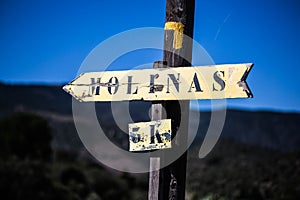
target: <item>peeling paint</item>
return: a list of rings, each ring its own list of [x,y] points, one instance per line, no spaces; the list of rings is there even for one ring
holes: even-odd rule
[[[171,100],[213,99],[236,98],[249,98],[253,96],[246,82],[246,79],[253,65],[250,62],[245,64],[230,64],[210,66],[179,67],[175,68],[165,68],[122,71],[92,72],[83,74],[67,85],[62,88],[79,101],[89,102],[98,101],[120,101],[141,100],[148,101]]]
[[[142,122],[129,124],[129,151],[143,151],[159,149],[171,148],[171,120],[169,119],[163,119],[165,120],[161,120],[146,122]]]

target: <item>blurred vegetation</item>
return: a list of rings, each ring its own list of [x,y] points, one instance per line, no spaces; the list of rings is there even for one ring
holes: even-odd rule
[[[107,170],[89,160],[78,160],[76,154],[70,152],[60,151],[55,151],[55,159],[51,146],[51,130],[46,120],[39,116],[33,114],[23,113],[16,113],[10,117],[0,120],[0,152],[1,156],[0,161],[0,194],[8,199],[64,199],[109,200],[144,199],[147,195],[147,184],[141,183],[137,178],[125,173],[114,173]],[[141,180],[145,179],[146,183],[146,176]]]
[[[7,199],[62,199],[109,200],[134,200],[147,199],[148,175],[144,174],[138,175],[118,172],[104,168],[91,159],[79,157],[78,152],[55,149],[51,145],[53,134],[47,120],[37,115],[28,113],[16,113],[8,117],[0,119],[0,194]],[[200,161],[198,157],[199,144],[192,147],[189,151],[187,178],[187,199],[195,200],[300,200],[300,152],[281,152],[243,144],[222,139],[208,156]]]
[[[223,139],[216,145],[211,153],[201,161],[198,157],[199,148],[195,147],[190,150],[188,164],[188,190],[192,199],[213,200],[261,200],[265,199],[270,200],[295,200],[300,199],[300,152],[280,152],[268,149],[259,148],[255,146],[251,146]]]
[[[50,160],[51,154],[51,148],[50,144],[52,137],[50,128],[46,120],[33,114],[18,113],[8,118],[0,121],[0,154],[2,158],[8,158],[14,156],[20,159],[29,159]]]

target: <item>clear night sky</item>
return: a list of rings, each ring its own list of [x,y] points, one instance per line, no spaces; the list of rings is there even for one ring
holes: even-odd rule
[[[26,1],[6,0],[0,0],[0,30],[1,56],[0,81],[8,83],[25,83],[60,84],[68,82],[74,78],[82,62],[92,49],[102,41],[120,32],[135,28],[146,27],[163,27],[165,15],[165,0],[132,0],[128,1],[102,0],[84,0],[66,1],[30,0]],[[203,46],[213,59],[216,64],[253,62],[255,64],[247,80],[254,94],[254,99],[228,100],[229,107],[248,109],[261,109],[287,111],[300,111],[300,83],[300,0],[196,0],[194,38]],[[162,55],[154,54],[135,58],[141,63],[161,60]]]

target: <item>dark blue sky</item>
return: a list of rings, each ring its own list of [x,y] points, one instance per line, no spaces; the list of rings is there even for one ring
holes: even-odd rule
[[[164,27],[165,1],[155,0],[108,1],[104,0],[51,1],[45,0],[28,1],[2,0],[0,4],[0,24],[1,28],[0,37],[1,46],[0,75],[0,81],[10,83],[36,83],[59,84],[68,82],[74,78],[82,62],[92,49],[102,41],[120,32],[135,28],[146,27]],[[196,0],[194,39],[205,48],[216,64],[252,62],[255,64],[253,69],[248,78],[248,82],[254,94],[254,99],[232,100],[228,101],[229,106],[253,109],[266,109],[286,111],[300,111],[300,92],[298,83],[300,71],[300,1],[293,0]],[[157,53],[149,53],[146,57],[137,56],[140,63],[161,60]],[[130,59],[125,62],[130,64]]]

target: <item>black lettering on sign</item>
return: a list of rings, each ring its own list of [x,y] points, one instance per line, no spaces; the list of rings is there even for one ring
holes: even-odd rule
[[[135,133],[136,132],[141,128],[139,127],[134,127],[133,129],[132,127],[132,132],[130,134],[130,138],[133,143],[137,143],[141,140],[140,135]]]
[[[132,89],[131,91],[132,87],[132,76],[128,76],[128,81],[127,94],[131,94]],[[137,94],[138,88],[137,86],[135,92],[132,93],[133,94]]]
[[[195,92],[203,92],[200,86],[197,75],[195,72],[193,79],[193,80],[189,89],[188,92],[191,92],[194,87],[196,90]]]
[[[213,77],[217,84],[218,83],[220,87],[220,88],[219,90],[215,88],[215,84],[213,84],[213,91],[220,91],[224,90],[225,86],[225,82],[220,76],[221,73],[224,78],[224,71],[216,71],[213,76]]]
[[[178,77],[177,80],[174,74],[169,74],[168,73],[169,77],[167,80],[167,92],[165,93],[170,93],[169,90],[170,84],[169,83],[169,79],[171,79],[178,93],[179,91],[179,83],[180,73],[178,73]]]
[[[158,143],[162,143],[161,137],[160,136],[158,130],[156,130],[155,136],[154,133],[155,125],[150,125],[150,130],[151,136],[150,141],[151,139],[150,144],[154,144],[155,142],[155,138],[153,137],[157,137],[156,138],[158,142]]]
[[[160,76],[157,74],[153,75],[152,73],[150,76],[150,88],[149,93],[154,93],[155,91],[154,83],[154,79],[156,79]]]
[[[92,88],[91,90],[92,94],[97,95],[100,95],[100,86],[101,78],[97,78],[97,82],[95,82],[95,78],[91,78],[91,82]],[[95,90],[95,94],[94,93]]]
[[[108,91],[111,95],[116,94],[116,93],[118,90],[119,86],[119,82],[117,78],[115,77],[111,77],[108,83]],[[114,88],[113,92],[112,89],[112,88]]]

